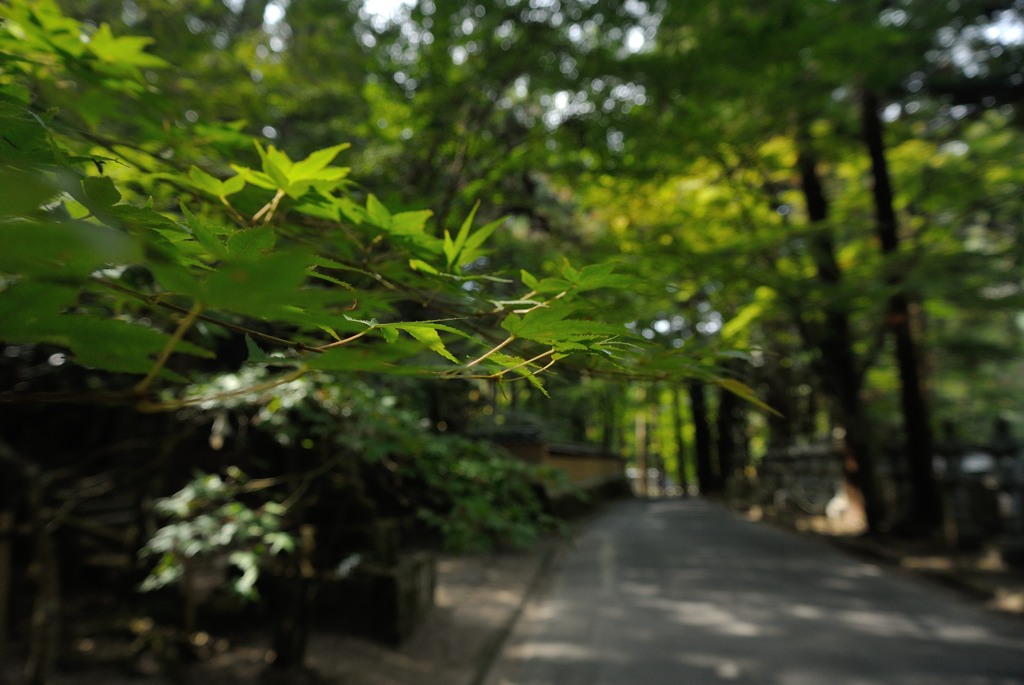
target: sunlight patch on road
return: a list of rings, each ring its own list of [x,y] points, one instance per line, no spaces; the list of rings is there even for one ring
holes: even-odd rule
[[[619,588],[622,593],[646,597],[656,597],[664,591],[660,586],[653,584],[646,584],[631,582],[623,582]]]
[[[819,685],[835,681],[835,672],[801,669],[803,670],[789,670],[778,675],[775,681],[780,685]],[[884,685],[882,681],[872,679],[854,678],[842,681],[847,685]]]
[[[766,632],[763,627],[745,620],[713,603],[682,601],[654,598],[640,600],[639,605],[668,612],[671,621],[685,625],[696,626],[712,630],[724,635],[739,637],[755,637],[764,636]]]
[[[836,613],[837,621],[868,634],[886,637],[912,637],[921,638],[926,637],[925,632],[919,624],[905,616],[871,611],[849,610]]]
[[[798,604],[790,607],[789,612],[791,615],[797,618],[809,620],[818,620],[825,617],[825,611],[820,607]]]
[[[732,659],[714,656],[691,654],[681,654],[674,660],[685,666],[705,669],[713,673],[719,680],[738,680],[743,676],[744,672],[752,670],[749,664],[745,667],[742,663]]]
[[[563,642],[528,642],[510,649],[509,654],[512,658],[525,660],[540,659],[545,659],[569,662],[601,661],[605,662],[622,660],[622,656],[610,653],[606,649],[601,651],[575,644]]]

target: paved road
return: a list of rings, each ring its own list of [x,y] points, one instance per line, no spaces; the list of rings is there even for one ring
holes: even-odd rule
[[[714,504],[694,501],[623,502],[586,526],[559,561],[536,599],[529,606],[487,681],[488,685],[697,685],[721,683],[762,685],[1024,685],[1024,620],[991,614],[946,589],[917,578],[891,573],[849,557],[827,544],[767,525],[746,521]]]

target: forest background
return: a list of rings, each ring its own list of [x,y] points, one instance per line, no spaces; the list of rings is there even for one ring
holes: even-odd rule
[[[596,444],[708,494],[753,476],[765,451],[809,442],[840,441],[846,482],[869,530],[929,531],[942,519],[932,466],[939,425],[968,436],[987,435],[996,418],[1020,432],[1024,145],[1018,112],[1024,88],[1024,6],[1018,1],[779,2],[544,0],[369,2],[329,0],[3,0],[0,30],[0,319],[3,443],[10,521],[23,519],[41,559],[54,529],[71,521],[86,479],[104,493],[161,473],[146,495],[151,504],[134,544],[160,559],[155,585],[180,577],[181,540],[161,546],[156,531],[208,542],[195,513],[222,534],[230,517],[249,516],[253,526],[227,536],[245,593],[268,556],[295,549],[301,525],[341,492],[379,498],[366,509],[413,512],[454,548],[532,539],[549,522],[533,494],[534,472],[465,437],[516,431]],[[906,477],[905,497],[886,502],[879,464],[894,459]],[[317,547],[335,563],[352,544],[340,539]],[[202,469],[185,489],[179,470]]]

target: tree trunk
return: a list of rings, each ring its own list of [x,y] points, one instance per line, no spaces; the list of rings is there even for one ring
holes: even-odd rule
[[[13,587],[13,572],[12,549],[21,497],[27,491],[30,495],[36,491],[33,487],[26,487],[35,473],[34,469],[14,452],[12,448],[0,437],[0,498],[3,502],[3,507],[0,511],[0,685],[7,684],[3,666],[8,663],[9,640],[8,627],[12,624],[11,607],[11,594]]]
[[[886,322],[895,339],[895,352],[901,385],[900,395],[906,441],[905,448],[910,473],[911,491],[911,509],[907,523],[914,529],[930,530],[941,523],[941,505],[932,471],[933,441],[925,384],[921,368],[921,357],[913,332],[909,296],[900,286],[901,277],[890,263],[887,283],[897,288],[889,300],[886,315]],[[871,160],[877,235],[884,255],[895,256],[899,248],[898,222],[893,201],[893,193],[886,160],[882,124],[878,114],[878,100],[869,92],[862,97],[862,132]]]
[[[7,627],[9,622],[9,600],[12,581],[11,551],[11,543],[14,532],[14,515],[12,510],[0,510],[0,665],[7,663],[8,651]],[[5,681],[2,671],[0,669],[0,685]]]
[[[718,479],[719,487],[724,488],[737,467],[737,451],[736,432],[737,416],[739,409],[737,396],[723,388],[720,388],[716,424],[716,440],[719,470]]]
[[[725,487],[732,473],[734,466],[735,441],[733,435],[733,418],[732,413],[734,406],[733,395],[720,387],[718,395],[718,404],[715,422],[716,453],[718,458],[717,488],[721,489]]]
[[[634,421],[635,429],[634,433],[638,475],[637,486],[637,494],[643,498],[648,497],[648,474],[649,445],[646,392],[641,390],[639,399],[640,405],[635,414]]]
[[[692,417],[695,429],[695,447],[698,485],[701,495],[713,494],[717,489],[717,483],[712,456],[711,431],[708,417],[704,383],[695,382],[688,385],[690,398]]]
[[[791,367],[784,366],[780,359],[789,353],[785,347],[775,348],[776,354],[766,354],[766,361],[761,374],[761,378],[767,388],[766,403],[782,415],[768,414],[768,450],[783,449],[793,445],[796,431],[803,417],[794,395],[794,375]],[[765,324],[765,334],[768,339],[777,338],[781,331],[781,327]],[[775,362],[777,356],[780,361]]]
[[[820,424],[820,420],[824,412],[821,406],[818,391],[812,388],[805,398],[799,403],[801,408],[799,413],[800,419],[797,430],[797,434],[806,437],[809,441],[821,435]]]
[[[819,282],[830,291],[825,307],[823,325],[811,326],[801,311],[797,311],[797,321],[805,341],[819,352],[819,373],[831,398],[836,404],[845,432],[843,439],[844,445],[843,471],[852,503],[862,503],[868,532],[880,531],[884,514],[878,493],[866,410],[862,396],[863,378],[853,346],[853,335],[844,303],[830,301],[842,279],[831,234],[822,224],[828,217],[828,204],[818,173],[815,158],[805,151],[799,157],[802,190],[806,202],[809,222],[820,227],[810,238],[810,247]]]
[[[678,384],[673,387],[672,393],[673,397],[673,415],[675,446],[677,466],[677,477],[681,491],[681,496],[685,498],[689,495],[689,484],[687,468],[687,457],[684,430],[683,402],[681,389]]]
[[[274,671],[294,672],[304,670],[312,619],[311,615],[316,589],[315,580],[307,577],[298,569],[289,569],[290,572],[275,577],[272,602],[272,608],[274,615],[272,646],[275,656],[271,666]]]
[[[292,673],[304,671],[315,606],[318,585],[313,564],[313,557],[315,550],[315,527],[305,524],[299,527],[299,538],[294,557],[287,560],[279,575],[274,578],[274,594],[271,607],[274,615],[273,648],[276,655],[270,670],[277,672]]]
[[[647,437],[649,461],[657,473],[657,497],[664,497],[667,484],[667,476],[665,458],[665,446],[661,441],[662,392],[658,384],[652,386],[653,401],[649,403]]]
[[[60,600],[58,568],[51,530],[50,512],[45,509],[42,502],[41,484],[34,483],[29,487],[40,490],[31,497],[33,509],[32,534],[35,551],[32,568],[36,589],[29,630],[29,652],[25,668],[25,685],[43,685],[50,679],[56,659],[60,619],[59,612]]]
[[[617,385],[607,385],[604,390],[605,400],[602,404],[602,438],[601,443],[604,450],[609,453],[617,453],[619,447],[616,429],[618,425],[617,417],[620,409],[618,400]]]

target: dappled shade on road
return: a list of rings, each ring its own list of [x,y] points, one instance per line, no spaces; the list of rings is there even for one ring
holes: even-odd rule
[[[615,507],[584,530],[564,556],[541,597],[527,613],[489,685],[602,685],[704,683],[747,683],[765,685],[875,685],[945,683],[972,685],[1007,685],[1024,682],[1024,622],[990,614],[946,590],[911,578],[894,576],[870,564],[854,560],[820,541],[744,520],[710,503],[691,501],[628,502]]]

